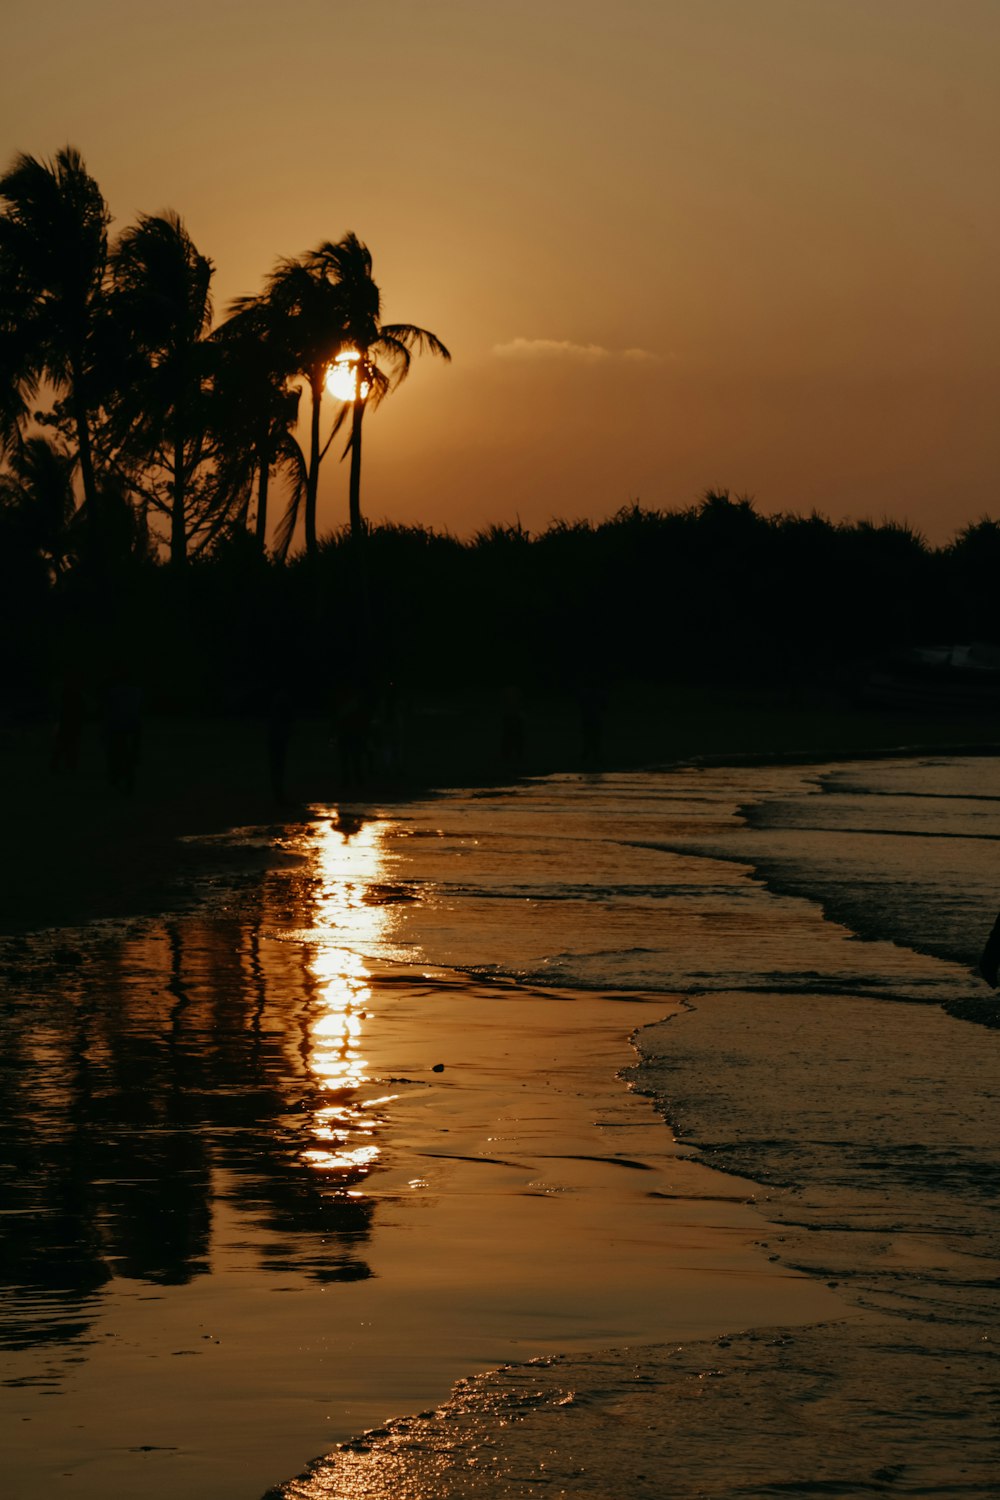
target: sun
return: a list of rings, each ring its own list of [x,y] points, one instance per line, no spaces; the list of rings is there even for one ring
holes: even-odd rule
[[[363,377],[359,379],[359,363],[362,357],[356,349],[344,349],[328,368],[326,375],[326,388],[335,399],[345,402],[352,402],[358,399],[364,400],[368,395],[371,383]]]

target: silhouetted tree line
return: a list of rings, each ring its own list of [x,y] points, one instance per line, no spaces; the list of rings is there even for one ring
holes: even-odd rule
[[[224,323],[212,328],[211,265],[175,214],[143,215],[111,241],[109,208],[78,153],[67,147],[50,164],[20,155],[0,181],[0,665],[8,710],[37,705],[46,683],[76,664],[93,673],[113,657],[144,677],[151,704],[245,711],[261,704],[279,680],[307,702],[346,676],[487,686],[499,680],[574,691],[593,677],[803,683],[834,680],[894,647],[952,640],[998,640],[995,598],[1000,524],[986,517],[939,550],[898,522],[833,523],[819,514],[763,517],[749,499],[711,491],[689,508],[660,512],[631,506],[603,523],[555,521],[540,533],[498,524],[465,541],[423,526],[366,525],[359,506],[363,414],[405,377],[413,351],[448,352],[434,335],[411,324],[384,324],[369,251],[353,234],[276,264],[259,295],[237,299]],[[351,468],[349,525],[325,538],[317,536],[316,503],[321,462],[342,427]],[[332,364],[346,378],[327,428],[320,422]],[[295,435],[302,392],[309,392],[306,442]]]
[[[1000,523],[986,519],[968,527],[949,546],[934,550],[915,532],[894,522],[833,523],[820,516],[761,516],[749,501],[712,493],[687,509],[663,512],[632,507],[603,522],[556,522],[535,536],[518,526],[492,526],[467,541],[421,526],[372,525],[365,536],[367,591],[358,595],[358,552],[348,526],[320,542],[312,565],[304,553],[281,563],[246,535],[227,535],[190,564],[182,595],[168,566],[147,555],[118,570],[110,598],[94,598],[85,573],[71,566],[57,573],[12,508],[0,507],[0,556],[6,683],[24,705],[69,663],[92,664],[111,649],[143,676],[150,706],[261,713],[276,682],[286,685],[303,711],[323,712],[332,692],[360,676],[473,690],[511,681],[543,691],[574,692],[593,679],[847,686],[868,663],[903,646],[966,640],[998,641],[996,594]]]
[[[307,555],[315,555],[317,490],[321,462],[338,430],[348,425],[351,527],[359,534],[362,417],[406,376],[414,350],[450,356],[437,336],[412,324],[384,324],[370,253],[353,233],[276,264],[260,295],[238,298],[224,323],[212,329],[212,262],[198,250],[177,214],[143,215],[111,241],[109,208],[76,149],[65,148],[49,163],[20,154],[0,180],[0,441],[8,463],[5,509],[20,509],[56,572],[87,557],[93,567],[165,548],[176,571],[223,539],[249,527],[263,550],[269,533],[271,480],[283,479],[286,505],[277,530],[276,551],[286,555],[301,514]],[[332,433],[322,433],[321,410],[332,365],[340,375]],[[302,389],[309,393],[309,438],[304,451],[294,435]],[[79,474],[80,504],[74,495],[73,470]]]

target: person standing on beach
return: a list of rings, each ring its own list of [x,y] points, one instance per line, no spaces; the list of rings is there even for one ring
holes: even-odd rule
[[[109,785],[115,790],[130,795],[134,789],[139,758],[141,734],[141,690],[124,666],[118,666],[105,688],[103,704],[102,727]]]
[[[525,744],[525,726],[523,706],[520,690],[515,682],[508,682],[504,688],[502,696],[500,732],[500,751],[502,760],[512,768],[517,768],[523,760]]]
[[[56,730],[50,762],[50,770],[54,773],[62,772],[75,773],[78,767],[80,747],[84,725],[88,715],[88,706],[79,671],[73,667],[65,672],[62,682]]]
[[[291,735],[294,715],[293,702],[289,689],[285,686],[278,686],[272,694],[268,705],[267,724],[267,747],[270,789],[275,802],[282,803],[286,798],[285,781],[288,751]]]
[[[357,789],[365,783],[372,764],[371,734],[372,730],[372,706],[371,697],[366,684],[349,682],[343,683],[336,705],[336,734],[342,783],[347,790]]]

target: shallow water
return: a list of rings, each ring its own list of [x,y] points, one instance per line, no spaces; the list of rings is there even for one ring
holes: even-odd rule
[[[982,1005],[988,992],[969,970],[993,918],[1000,870],[1000,761],[978,759],[553,778],[508,791],[450,795],[367,819],[318,813],[305,829],[246,830],[231,837],[283,856],[269,873],[205,878],[170,920],[106,925],[6,945],[0,1022],[6,1278],[2,1331],[15,1500],[35,1500],[69,1472],[76,1492],[253,1496],[348,1434],[444,1397],[451,1379],[503,1360],[559,1356],[528,1403],[517,1371],[478,1381],[413,1441],[399,1428],[309,1475],[294,1494],[424,1493],[420,1453],[435,1452],[435,1493],[533,1493],[517,1466],[542,1481],[538,1443],[556,1445],[564,1493],[599,1494],[610,1416],[655,1432],[656,1474],[632,1466],[630,1488],[652,1494],[806,1493],[808,1434],[786,1422],[779,1447],[800,1466],[778,1474],[762,1401],[805,1412],[818,1365],[830,1366],[823,1451],[874,1381],[906,1386],[924,1413],[919,1464],[881,1480],[879,1453],[907,1446],[900,1410],[887,1410],[824,1493],[991,1493],[982,1473],[996,1449],[986,1401],[997,1309],[996,1223],[1000,1034],[940,1010]],[[664,1477],[662,1445],[681,1441],[670,1403],[696,1381],[707,1433],[727,1425],[729,1458],[708,1459],[708,1436]],[[954,1449],[958,1409],[932,1397],[963,1370],[962,1427],[977,1457],[961,1478]],[[697,1343],[710,1334],[788,1320],[825,1327],[725,1345]],[[554,1223],[593,1258],[572,1277],[546,1253]],[[710,1413],[723,1377],[702,1378],[738,1355],[741,1398]],[[639,1027],[632,1095],[613,1076],[634,1061],[623,1039]],[[468,1475],[486,1434],[493,1448],[478,1489]],[[718,1176],[683,1158],[686,1151],[739,1176]],[[629,1355],[581,1353],[627,1343]]]

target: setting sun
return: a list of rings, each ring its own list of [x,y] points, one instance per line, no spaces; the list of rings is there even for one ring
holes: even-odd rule
[[[371,387],[369,381],[363,378],[359,379],[359,362],[361,357],[358,351],[349,349],[340,353],[328,368],[326,378],[326,389],[336,399],[346,402],[352,402],[357,399],[365,400]]]

